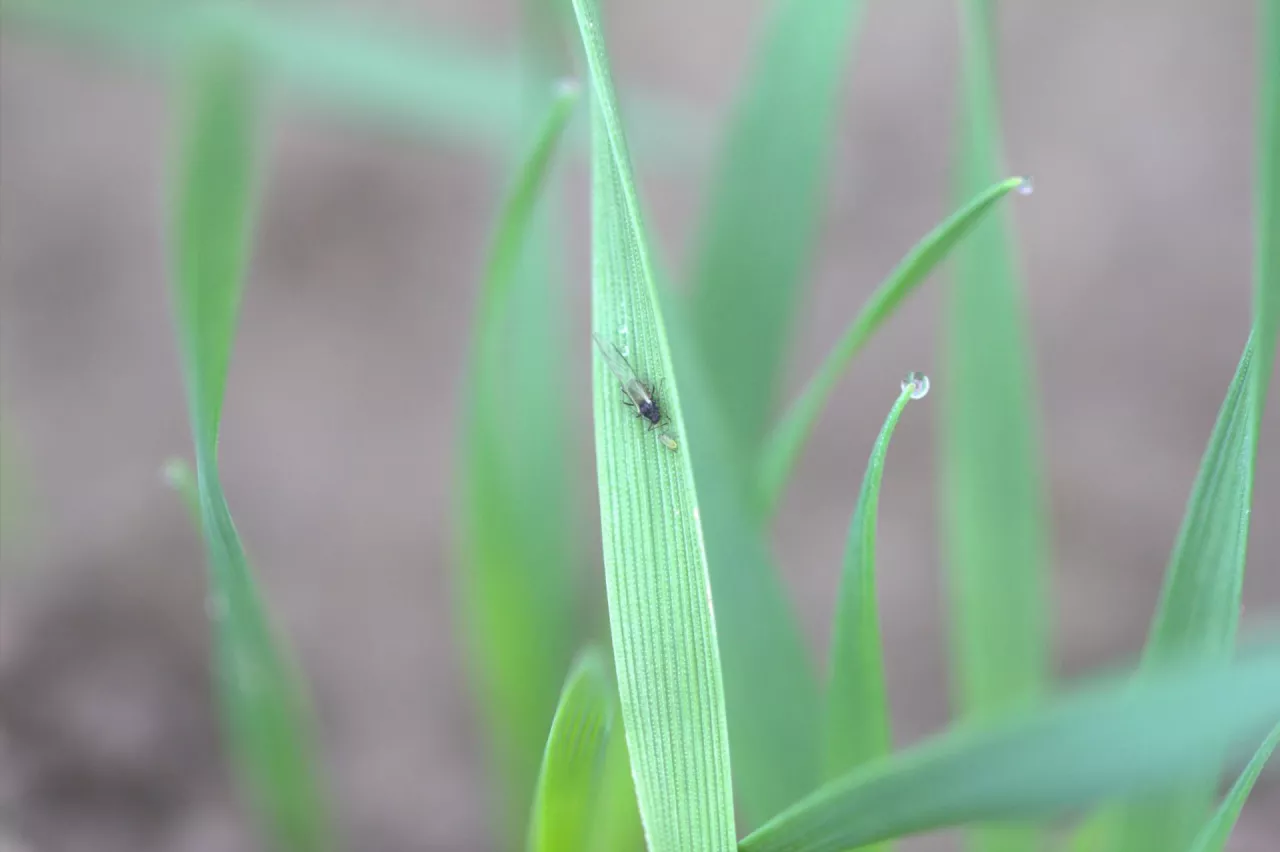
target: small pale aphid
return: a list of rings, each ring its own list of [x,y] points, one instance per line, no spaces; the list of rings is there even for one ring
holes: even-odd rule
[[[670,450],[674,452],[677,451],[679,446],[676,440],[665,431],[659,434],[658,438],[661,443]]]

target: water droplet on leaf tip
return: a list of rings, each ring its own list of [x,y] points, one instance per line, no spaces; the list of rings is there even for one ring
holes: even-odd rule
[[[904,392],[909,390],[911,399],[916,400],[922,399],[928,394],[930,387],[930,381],[927,375],[921,372],[910,372],[901,384],[901,388]]]
[[[1018,194],[1024,196],[1030,196],[1034,191],[1034,184],[1033,179],[1029,176],[1020,177],[1020,182],[1016,189]]]

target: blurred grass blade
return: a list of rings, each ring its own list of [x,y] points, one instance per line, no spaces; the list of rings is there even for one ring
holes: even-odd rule
[[[1231,833],[1249,795],[1275,749],[1280,743],[1280,724],[1278,724],[1259,748],[1208,823],[1203,828],[1192,845],[1189,852],[1224,852]]]
[[[0,0],[5,30],[47,35],[102,47],[164,70],[181,63],[189,48],[210,25],[233,27],[254,57],[261,74],[315,106],[395,124],[449,142],[504,155],[521,128],[519,109],[523,77],[520,65],[500,53],[464,45],[446,34],[429,35],[367,22],[373,16],[293,4],[273,4],[211,0],[203,2],[171,2],[167,0]],[[651,96],[636,97],[637,141],[641,153],[667,167],[686,167],[700,158],[707,147],[707,122],[689,106]]]
[[[835,777],[891,752],[890,707],[886,687],[876,588],[875,544],[879,493],[889,442],[907,402],[927,391],[927,379],[913,377],[905,382],[874,444],[851,523],[837,602],[830,653],[826,724],[827,777]]]
[[[470,661],[488,731],[492,777],[496,780],[505,848],[522,848],[527,839],[527,822],[533,787],[561,681],[577,638],[575,619],[577,555],[572,547],[565,421],[558,407],[544,404],[555,397],[562,366],[555,340],[563,336],[542,234],[535,227],[557,148],[580,95],[576,86],[561,83],[554,89],[549,107],[543,94],[543,118],[499,216],[481,288],[467,392],[459,484],[460,502],[458,595]],[[538,418],[512,418],[512,410],[541,410]]]
[[[743,824],[754,826],[811,791],[821,782],[822,706],[817,674],[772,556],[753,499],[752,469],[743,467],[732,453],[690,333],[683,302],[672,297],[665,302],[668,335],[675,358],[682,399],[685,429],[696,452],[690,456],[699,490],[700,511],[721,651],[735,787]]]
[[[589,852],[590,835],[613,715],[612,689],[598,651],[590,649],[579,656],[571,669],[554,716],[536,788],[528,845],[529,852]]]
[[[762,454],[761,473],[765,506],[770,515],[780,500],[787,481],[822,409],[855,355],[897,308],[1004,196],[1027,184],[1023,178],[1011,177],[989,186],[918,242],[874,293],[828,356],[801,396],[786,414],[767,443]]]
[[[573,0],[592,85],[593,165],[592,330],[608,345],[618,347],[642,380],[664,382],[660,401],[680,450],[673,452],[664,447],[621,402],[618,379],[593,351],[594,413],[605,576],[620,697],[638,801],[650,852],[727,852],[735,847],[734,815],[724,701],[714,615],[690,458],[691,448],[682,421],[681,397],[671,358],[629,154],[616,101],[596,0]]]
[[[601,792],[595,817],[591,849],[612,852],[645,852],[645,838],[637,805],[620,710],[616,710],[606,753]]]
[[[1202,463],[1166,575],[1160,601],[1145,650],[1144,662],[1152,669],[1184,656],[1224,659],[1232,653],[1238,624],[1247,547],[1257,441],[1253,397],[1254,341],[1252,334],[1230,385]],[[1185,788],[1154,800],[1134,803],[1120,816],[1119,848],[1133,852],[1153,852],[1186,848],[1210,811],[1216,793],[1218,772],[1211,767],[1206,775]]]
[[[1146,649],[1146,660],[1152,667],[1181,656],[1226,657],[1232,649],[1238,624],[1247,552],[1258,443],[1268,387],[1275,357],[1277,327],[1280,322],[1280,149],[1280,84],[1275,77],[1280,68],[1280,2],[1260,3],[1261,42],[1256,239],[1253,328],[1206,449],[1166,575],[1162,594]],[[1187,848],[1213,805],[1218,773],[1211,770],[1201,779],[1167,798],[1134,804],[1125,815],[1120,841],[1126,851],[1153,852],[1170,848]]]
[[[987,720],[1033,702],[1045,692],[1050,673],[1050,612],[1044,590],[1047,572],[1047,514],[1032,397],[1032,358],[1025,331],[1020,290],[1006,216],[998,211],[977,226],[955,253],[955,281],[947,314],[946,359],[949,368],[942,440],[945,561],[948,567],[953,687],[958,709],[964,718]],[[997,179],[1002,170],[991,6],[986,0],[961,0],[962,92],[957,141],[957,187],[960,198],[969,198]],[[1022,852],[1041,843],[1028,828],[994,827],[975,831],[969,845],[976,852]]]
[[[320,789],[309,714],[296,671],[270,628],[255,581],[230,516],[219,481],[216,452],[220,415],[249,243],[253,133],[250,72],[233,42],[211,36],[195,55],[194,85],[187,98],[176,222],[176,267],[174,297],[195,449],[200,516],[208,553],[210,611],[218,692],[226,734],[244,788],[262,824],[265,844],[285,852],[309,852],[334,849],[334,839]]]
[[[855,28],[865,3],[860,0],[778,0],[754,70],[737,103],[711,189],[697,252],[692,303],[693,331],[705,357],[711,389],[739,449],[753,456],[764,435],[783,373],[785,353],[817,243],[831,153],[836,137],[842,84]]]
[[[1280,715],[1280,647],[1273,645],[1229,665],[1184,667],[1135,684],[1122,682],[1090,690],[1032,714],[1015,714],[994,725],[969,726],[863,768],[829,784],[743,840],[741,852],[840,852],[884,839],[976,822],[1037,820],[1057,816],[1116,797],[1168,786],[1211,767],[1223,753],[1246,752]]]

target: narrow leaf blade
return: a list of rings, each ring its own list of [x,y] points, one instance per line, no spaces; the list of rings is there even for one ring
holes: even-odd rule
[[[927,385],[906,381],[874,444],[851,521],[837,601],[829,660],[829,674],[826,713],[827,777],[838,776],[891,751],[890,719],[876,589],[875,543],[879,493],[889,441],[907,403]]]
[[[771,513],[780,500],[787,481],[820,413],[848,366],[867,341],[977,224],[1011,191],[1027,185],[1025,179],[1013,176],[985,189],[916,244],[872,295],[823,363],[800,397],[786,414],[765,446],[761,470],[765,506]]]
[[[189,410],[195,444],[200,523],[207,547],[216,686],[227,740],[243,788],[261,824],[265,842],[283,852],[326,852],[334,847],[334,838],[320,786],[311,720],[302,685],[284,647],[273,634],[252,573],[230,515],[218,477],[216,450],[223,394],[233,341],[248,248],[252,182],[252,80],[237,44],[215,35],[196,55],[183,137],[178,206],[176,213],[174,296],[179,343],[183,354]]]
[[[1122,682],[1094,689],[1029,715],[1015,714],[1001,723],[958,730],[868,766],[827,785],[743,840],[740,852],[838,852],[893,837],[977,822],[1043,820],[1118,797],[1169,786],[1203,771],[1225,754],[1237,753],[1253,744],[1280,714],[1280,648],[1274,645],[1229,665],[1185,667],[1135,684]]]
[[[508,849],[525,844],[531,795],[561,681],[578,637],[575,620],[577,556],[571,542],[567,449],[560,437],[567,431],[559,406],[546,406],[563,372],[555,339],[562,336],[544,232],[537,227],[540,204],[548,188],[556,153],[579,96],[576,85],[556,85],[549,102],[543,94],[541,119],[499,215],[480,292],[467,394],[459,482],[460,505],[458,595],[472,672],[487,725],[493,773],[499,785],[499,809]],[[510,417],[514,409],[546,408],[534,421]]]
[[[704,354],[713,395],[742,450],[753,454],[763,437],[783,372],[784,356],[819,233],[828,165],[836,134],[841,89],[853,35],[865,4],[862,0],[779,0],[750,78],[735,111],[712,187],[696,259],[692,305],[693,330]]]
[[[619,692],[639,807],[651,852],[727,852],[735,847],[733,807],[723,688],[708,573],[689,454],[697,450],[689,446],[636,188],[595,0],[573,0],[591,79],[593,97],[593,332],[621,348],[641,379],[655,383],[666,377],[660,399],[679,449],[673,453],[648,433],[620,400],[618,382],[603,360],[593,353],[595,431],[606,583]]]
[[[1045,591],[1047,567],[1047,515],[1031,390],[1031,359],[1007,220],[998,213],[977,226],[955,257],[955,279],[947,319],[947,389],[943,449],[945,534],[952,626],[953,682],[960,712],[967,718],[989,719],[1035,701],[1046,689],[1050,671],[1049,614]],[[968,198],[996,179],[1002,170],[991,2],[987,0],[964,0],[961,4],[963,93],[957,145],[959,198]],[[993,827],[974,832],[969,847],[980,852],[1021,852],[1041,843],[1030,829]]]
[[[1171,560],[1145,652],[1151,666],[1186,654],[1220,658],[1231,652],[1238,624],[1246,559],[1259,432],[1275,348],[1276,323],[1280,313],[1280,276],[1268,259],[1274,259],[1280,239],[1267,228],[1280,222],[1276,207],[1275,151],[1264,147],[1280,140],[1271,126],[1276,108],[1264,102],[1259,126],[1260,164],[1254,327],[1205,452]],[[1191,842],[1215,795],[1217,772],[1213,772],[1168,799],[1135,803],[1126,815],[1120,842],[1128,849],[1143,852],[1185,847]],[[1264,78],[1259,83],[1264,93],[1277,91],[1275,83]],[[1264,41],[1263,52],[1280,50]]]
[[[528,847],[529,852],[587,852],[605,755],[613,718],[612,689],[598,651],[590,648],[576,660],[566,681],[551,727],[536,788]]]
[[[1278,724],[1266,738],[1245,768],[1217,810],[1200,832],[1192,846],[1190,852],[1223,852],[1248,797],[1265,766],[1280,742],[1280,724]]]

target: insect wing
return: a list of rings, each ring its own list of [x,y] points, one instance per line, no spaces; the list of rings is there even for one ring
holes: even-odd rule
[[[640,381],[625,358],[615,345],[607,344],[597,335],[592,336],[607,365],[622,386],[623,390],[637,407],[652,405],[652,397],[648,390]]]

